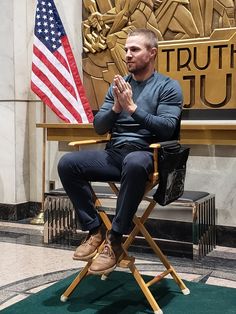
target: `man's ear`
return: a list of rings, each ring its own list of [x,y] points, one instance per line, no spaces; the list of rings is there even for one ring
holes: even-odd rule
[[[153,47],[152,49],[151,47],[151,56],[153,56],[155,58],[157,54],[157,48]]]

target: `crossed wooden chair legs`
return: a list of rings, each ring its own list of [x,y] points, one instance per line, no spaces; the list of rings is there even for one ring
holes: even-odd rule
[[[153,239],[147,230],[144,225],[150,214],[155,207],[156,203],[152,198],[145,196],[144,200],[149,202],[149,204],[141,217],[135,215],[133,220],[134,224],[134,228],[127,238],[123,245],[124,252],[123,257],[117,266],[123,268],[129,268],[130,271],[144,294],[155,314],[161,314],[163,313],[155,299],[149,288],[150,287],[161,280],[169,274],[171,275],[173,279],[179,287],[184,295],[186,295],[190,293],[189,289],[186,286],[167,259]],[[166,269],[165,271],[153,277],[150,281],[146,282],[145,281],[138,270],[135,265],[135,259],[133,256],[129,256],[128,249],[136,237],[140,233],[141,233],[152,249],[156,255],[165,267]],[[63,294],[61,296],[61,301],[65,302],[74,290],[78,285],[89,273],[89,268],[92,262],[91,259],[79,273]],[[96,205],[99,211],[100,216],[104,224],[109,231],[111,228],[111,222],[105,212],[102,208],[101,204],[98,198],[96,198]],[[109,183],[112,189],[117,195],[118,189],[114,183]],[[101,277],[102,280],[105,280],[109,274],[104,273]]]

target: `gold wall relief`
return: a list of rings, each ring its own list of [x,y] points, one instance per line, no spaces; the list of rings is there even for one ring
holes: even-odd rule
[[[184,92],[184,107],[193,109],[203,108],[236,108],[236,88],[233,83],[236,79],[235,75],[236,57],[236,27],[235,18],[236,4],[234,0],[83,0],[83,18],[82,27],[84,54],[83,61],[84,83],[92,109],[97,110],[103,102],[105,94],[115,74],[127,75],[124,46],[128,32],[135,28],[145,28],[152,29],[157,35],[159,39],[159,53],[157,65],[158,71],[179,80]]]
[[[158,63],[159,71],[177,79],[181,83],[184,93],[184,107],[195,109],[236,109],[236,73],[235,69],[236,65],[236,28],[229,29],[218,29],[213,32],[209,38],[204,38],[197,40],[188,41],[180,40],[177,42],[161,42],[159,48],[159,58]]]

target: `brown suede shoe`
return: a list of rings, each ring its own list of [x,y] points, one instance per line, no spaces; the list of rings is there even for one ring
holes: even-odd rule
[[[98,275],[107,274],[108,274],[114,270],[117,265],[123,254],[122,253],[124,252],[122,246],[121,241],[118,241],[109,239],[109,236],[107,236],[102,252],[93,260],[91,264],[89,270],[88,268],[89,273]]]
[[[97,254],[99,246],[101,245],[104,239],[104,234],[103,236],[102,228],[100,228],[97,233],[93,234],[88,234],[88,235],[85,239],[80,246],[79,245],[74,253],[73,259],[76,260],[87,261],[91,259]]]

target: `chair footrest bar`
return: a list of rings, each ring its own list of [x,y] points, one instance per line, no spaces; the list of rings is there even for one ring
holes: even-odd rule
[[[118,263],[118,265],[119,267],[124,268],[128,268],[132,265],[130,264],[134,264],[135,260],[136,259],[132,256],[128,256],[124,258]]]
[[[168,269],[170,270],[167,270],[160,274],[154,277],[153,279],[146,283],[146,284],[148,287],[160,281],[166,276],[172,272],[172,269]]]

